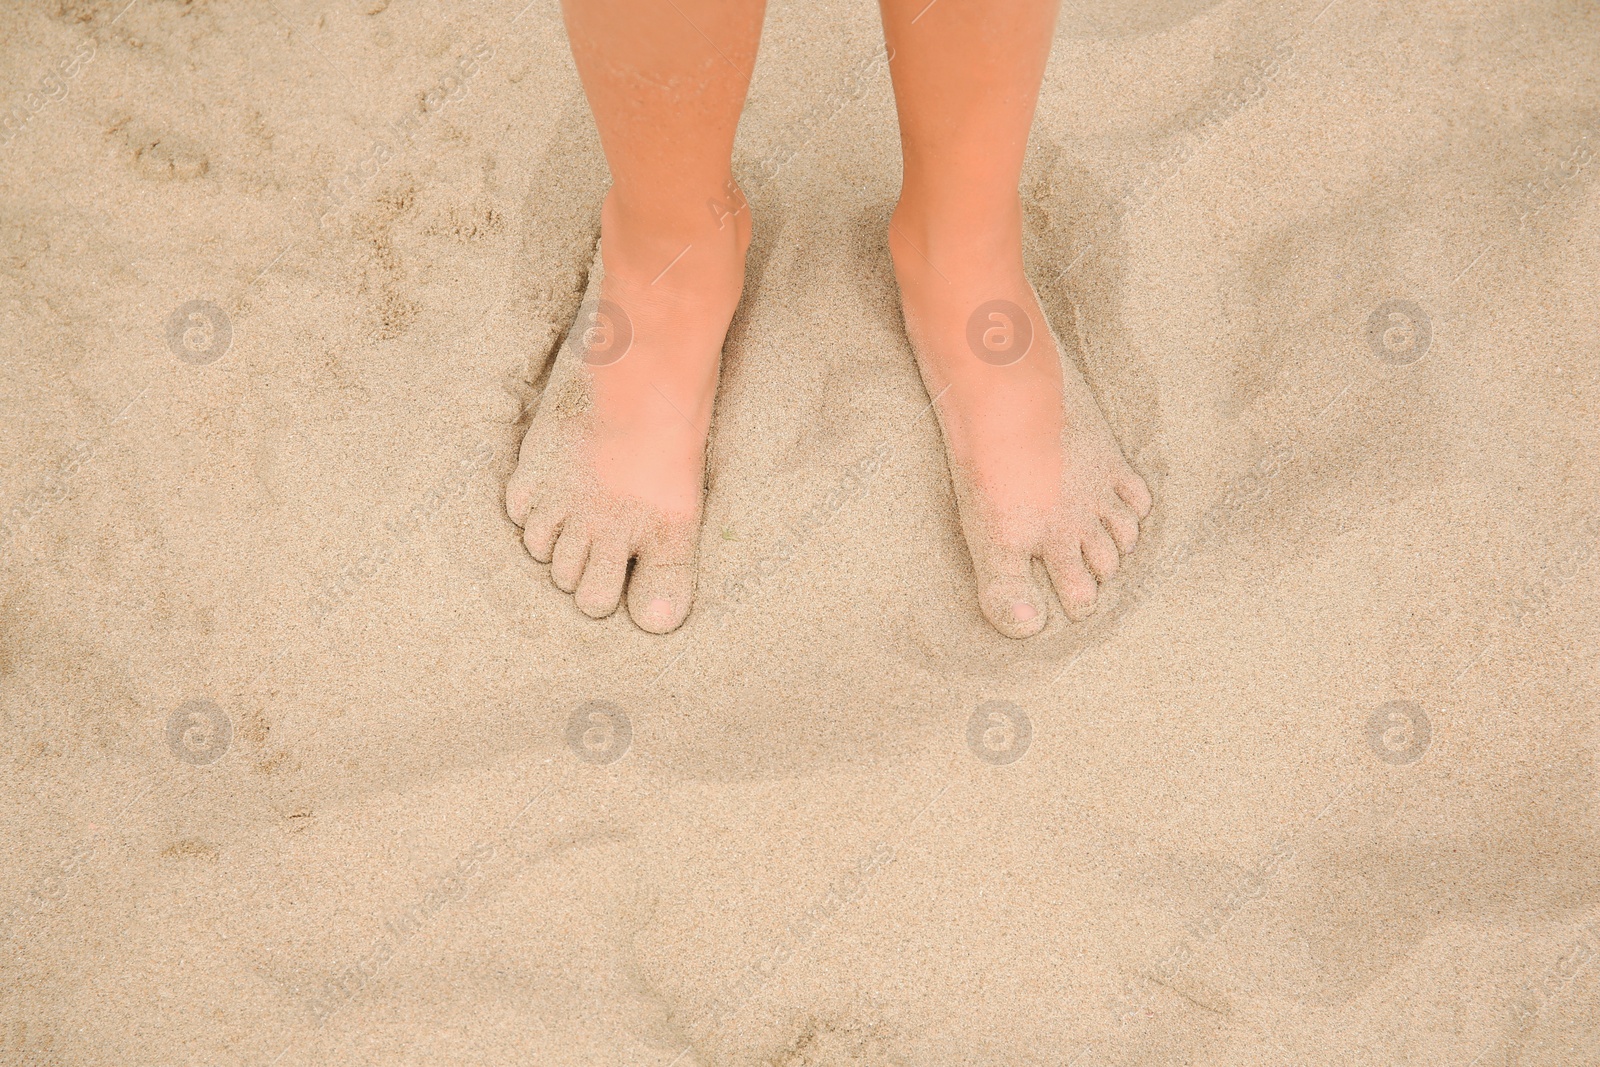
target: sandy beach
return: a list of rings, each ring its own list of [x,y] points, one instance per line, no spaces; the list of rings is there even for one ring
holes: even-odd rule
[[[525,550],[501,503],[520,440],[588,283],[608,175],[554,1],[52,0],[0,10],[0,330],[4,351],[0,468],[0,1066],[414,1064],[839,1067],[1278,1065],[1586,1067],[1600,1063],[1600,360],[1600,9],[1582,0],[1065,0],[1024,174],[1029,274],[1156,503],[1140,544],[1092,620],[1009,641],[980,616],[935,422],[905,336],[884,232],[901,178],[895,114],[876,6],[832,0],[771,5],[733,163],[756,222],[746,291],[724,349],[694,614],[669,636],[582,615]]]

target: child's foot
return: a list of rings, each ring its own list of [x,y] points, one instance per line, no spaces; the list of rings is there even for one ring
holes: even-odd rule
[[[506,486],[506,508],[534,559],[551,564],[551,578],[591,618],[614,612],[627,583],[629,612],[640,627],[654,633],[666,633],[681,625],[690,608],[703,495],[705,451],[724,338],[741,293],[750,226],[748,209],[734,190],[735,211],[699,212],[697,221],[665,231],[632,218],[608,196],[602,215],[600,285],[592,285],[523,441],[518,466]]]
[[[1063,360],[1022,266],[1021,214],[979,223],[946,224],[902,200],[892,220],[889,239],[909,337],[943,430],[961,522],[976,572],[981,610],[996,628],[1009,637],[1029,637],[1045,627],[1048,602],[1032,573],[1032,559],[1042,560],[1068,617],[1079,621],[1094,612],[1099,582],[1108,581],[1137,540],[1139,523],[1153,503],[1145,483],[1126,462],[1090,390],[1071,359]]]

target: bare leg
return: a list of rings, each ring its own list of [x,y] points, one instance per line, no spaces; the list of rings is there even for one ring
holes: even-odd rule
[[[1126,462],[1092,394],[1071,360],[1064,364],[1023,267],[1019,183],[1024,152],[1053,33],[1058,0],[1021,0],[1007,5],[955,0],[880,0],[903,141],[904,181],[889,237],[909,337],[944,433],[962,524],[974,564],[981,608],[996,628],[1010,637],[1030,637],[1045,625],[1048,601],[1032,575],[1032,560],[1042,559],[1068,616],[1081,619],[1094,611],[1099,581],[1108,580],[1137,539],[1139,522],[1152,507],[1148,488]]]
[[[730,175],[731,148],[759,38],[765,0],[565,0],[564,13],[576,62],[612,175],[601,218],[602,299],[619,309],[632,342],[619,360],[584,359],[574,379],[581,385],[576,400],[546,397],[529,429],[505,501],[535,559],[551,563],[552,580],[595,618],[615,611],[627,581],[629,610],[640,627],[661,634],[679,626],[689,610],[701,513],[705,448],[725,334],[741,293],[750,215]]]

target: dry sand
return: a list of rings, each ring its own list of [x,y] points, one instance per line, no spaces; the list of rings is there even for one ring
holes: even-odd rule
[[[667,639],[583,617],[524,553],[498,502],[538,381],[583,292],[606,174],[553,5],[527,2],[52,0],[0,12],[4,393],[0,829],[0,1064],[613,1064],[617,1065],[1594,1064],[1600,1056],[1600,868],[1596,752],[1600,207],[1600,13],[1586,1],[1066,2],[1025,177],[1033,277],[1158,502],[1139,553],[1096,620],[1010,643],[978,616],[932,421],[901,330],[883,233],[898,181],[893,107],[870,3],[775,4],[735,157],[758,222],[749,289],[726,348],[696,614]],[[997,701],[1032,732],[967,732]]]

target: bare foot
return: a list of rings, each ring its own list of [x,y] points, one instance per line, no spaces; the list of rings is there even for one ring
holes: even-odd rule
[[[1032,560],[1043,561],[1067,616],[1078,621],[1094,613],[1099,583],[1109,580],[1137,540],[1140,522],[1153,506],[1147,486],[1124,458],[1092,394],[1072,359],[1063,359],[1022,266],[1020,206],[1010,218],[947,226],[903,200],[892,219],[889,239],[909,338],[943,430],[961,522],[975,569],[982,612],[1001,633],[1017,639],[1034,635],[1046,625],[1048,601],[1033,575]]]
[[[730,181],[722,210],[703,212],[698,222],[665,233],[625,214],[609,195],[602,211],[601,283],[592,285],[522,443],[518,466],[506,486],[506,512],[524,531],[524,543],[535,559],[550,563],[552,580],[591,618],[611,615],[627,585],[629,613],[642,629],[664,634],[682,625],[692,601],[704,482],[705,451],[725,334],[740,296],[750,229],[748,208]]]

